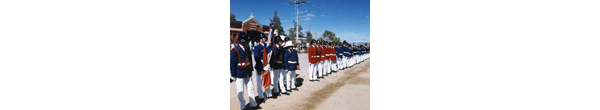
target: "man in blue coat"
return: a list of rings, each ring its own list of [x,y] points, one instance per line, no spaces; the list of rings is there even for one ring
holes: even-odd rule
[[[262,74],[264,70],[264,65],[265,67],[267,62],[268,64],[268,60],[264,59],[263,59],[268,53],[267,46],[264,41],[266,37],[264,34],[261,33],[256,36],[254,36],[253,41],[258,43],[255,45],[253,50],[254,60],[256,63],[254,67],[256,71],[256,80],[255,80],[257,85],[258,99],[255,101],[258,101],[258,103],[264,102],[264,92],[262,86],[263,88],[262,82],[263,84]],[[267,90],[269,90],[268,87]]]
[[[252,56],[250,48],[248,45],[249,39],[247,35],[244,34],[246,33],[241,33],[240,37],[238,37],[239,44],[234,46],[234,47],[230,52],[230,68],[231,76],[235,77],[236,79],[236,86],[238,98],[240,106],[241,109],[245,109],[245,100],[243,97],[244,90],[244,86],[246,86],[248,93],[249,99],[250,101],[249,106],[253,108],[258,107],[258,105],[255,100],[254,97],[254,88],[252,83],[252,77],[251,79],[253,69],[252,66]]]
[[[286,90],[289,92],[291,92],[291,90],[297,90],[296,85],[295,87],[296,73],[296,69],[297,71],[299,66],[298,57],[298,51],[294,50],[292,41],[287,41],[284,47],[286,51],[285,50],[284,59],[284,63],[285,71],[287,72],[286,81]]]
[[[350,64],[350,60],[349,59],[351,55],[350,56],[350,51],[348,43],[345,41],[343,41],[344,45],[342,48],[343,54],[344,56],[343,61],[344,59],[344,63],[343,66],[344,64],[344,69],[348,68]]]

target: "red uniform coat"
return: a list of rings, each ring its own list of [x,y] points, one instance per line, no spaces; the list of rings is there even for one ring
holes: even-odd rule
[[[321,61],[324,61],[328,59],[328,54],[327,56],[328,52],[328,49],[327,51],[326,47],[322,46],[321,48],[322,50],[321,57]]]
[[[336,51],[334,48],[335,47],[330,47],[330,53],[331,51],[330,56],[331,59],[329,60],[336,61],[337,60]]]
[[[317,51],[315,47],[316,46],[310,46],[308,50],[308,55],[309,63],[312,64],[316,64],[318,62],[317,55]]]

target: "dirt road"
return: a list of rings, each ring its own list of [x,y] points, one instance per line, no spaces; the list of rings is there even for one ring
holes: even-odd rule
[[[307,54],[299,54],[301,70],[297,70],[298,91],[294,91],[287,95],[282,94],[276,98],[271,98],[260,104],[260,107],[264,110],[324,110],[366,110],[370,108],[370,60],[368,59],[352,67],[327,76],[319,81],[312,82],[308,81],[308,59]],[[239,104],[236,92],[235,82],[230,82],[230,109],[235,110],[239,109]],[[244,98],[248,104],[247,92],[244,92]],[[257,78],[253,75],[253,81]],[[258,96],[256,91],[254,96]]]

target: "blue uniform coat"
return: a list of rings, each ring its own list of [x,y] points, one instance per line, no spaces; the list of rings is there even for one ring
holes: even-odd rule
[[[252,66],[252,59],[250,49],[248,46],[244,47],[240,46],[242,45],[237,44],[234,50],[233,48],[230,52],[230,73],[232,77],[243,78],[247,78],[251,77],[253,69]],[[246,63],[247,62],[248,63],[246,67],[240,67],[238,64]],[[236,50],[237,48],[237,52]]]
[[[290,71],[294,71],[298,69],[297,66],[298,68],[298,52],[295,50],[285,50],[286,53],[284,55],[284,65],[286,70]]]
[[[279,46],[271,46],[272,48],[272,54],[271,59],[269,63],[270,63],[270,67],[274,69],[284,69],[284,65],[283,63],[284,59],[283,57],[285,53],[285,51],[281,46],[277,47]]]

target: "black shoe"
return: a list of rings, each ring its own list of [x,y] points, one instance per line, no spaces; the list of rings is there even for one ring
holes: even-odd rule
[[[316,80],[309,80],[310,82],[314,82]]]
[[[290,95],[290,94],[286,92],[287,93],[282,93],[280,94]]]
[[[296,88],[291,89],[297,91],[299,90]]]
[[[255,101],[260,104],[261,103],[265,102],[264,101],[264,98],[255,97]]]

